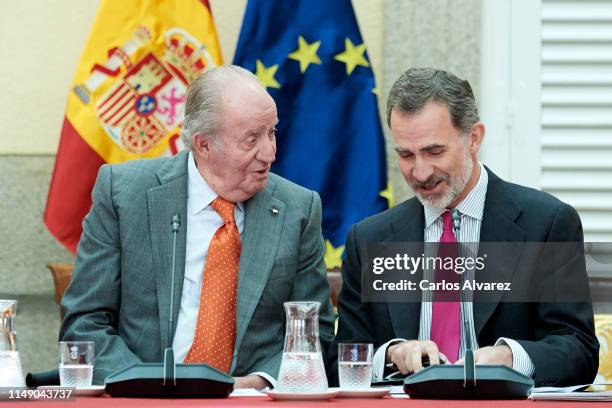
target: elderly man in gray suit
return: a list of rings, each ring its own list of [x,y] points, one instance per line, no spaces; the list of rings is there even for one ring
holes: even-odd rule
[[[236,387],[262,388],[275,382],[282,356],[285,325],[283,302],[305,300],[320,301],[320,335],[324,350],[333,337],[333,319],[324,261],[324,245],[321,233],[321,205],[320,196],[269,172],[276,153],[275,128],[278,121],[275,103],[251,73],[235,65],[210,69],[193,82],[188,93],[182,138],[187,150],[173,157],[141,160],[101,167],[92,196],[92,207],[84,222],[72,282],[61,300],[65,318],[60,331],[60,340],[95,340],[97,358],[94,373],[94,383],[100,383],[110,373],[138,362],[161,362],[164,348],[174,346],[177,362],[207,363],[235,376]],[[181,222],[177,235],[174,294],[170,294],[173,244],[172,220],[177,215]]]

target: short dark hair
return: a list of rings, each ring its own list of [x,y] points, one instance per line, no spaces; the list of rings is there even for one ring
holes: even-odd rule
[[[395,82],[390,91],[387,102],[387,122],[390,127],[391,111],[396,108],[401,112],[410,113],[416,113],[422,110],[429,101],[434,101],[443,103],[448,107],[454,127],[466,134],[474,124],[480,120],[477,106],[472,89],[468,81],[464,80],[449,72],[431,68],[410,68]]]

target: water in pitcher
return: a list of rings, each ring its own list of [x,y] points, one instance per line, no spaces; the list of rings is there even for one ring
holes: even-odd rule
[[[281,375],[278,380],[282,385],[282,392],[294,392],[315,393],[327,391],[328,386],[325,371],[324,365],[321,353],[313,352],[291,352],[283,355],[280,371]]]
[[[0,387],[21,387],[25,386],[19,352],[17,351],[16,328],[15,324],[16,320],[16,312],[17,302],[14,300],[0,300]]]
[[[318,311],[320,306],[320,302],[285,302],[285,308],[287,317],[284,349],[278,379],[278,391],[297,393],[318,393],[327,391],[328,386],[319,339],[319,328]]]

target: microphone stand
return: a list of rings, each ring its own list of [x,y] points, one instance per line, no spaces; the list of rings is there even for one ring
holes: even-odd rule
[[[178,213],[172,216],[171,224],[172,228],[173,240],[171,279],[170,308],[167,337],[170,346],[165,348],[164,355],[164,377],[163,386],[176,386],[176,365],[172,343],[172,331],[174,319],[173,317],[174,295],[175,270],[176,268],[176,246],[177,236],[180,225],[180,217]]]
[[[476,373],[473,349],[472,350],[471,333],[469,321],[464,315],[463,317],[463,329],[465,334],[466,348],[464,359],[464,376],[463,387],[466,388],[471,383],[475,389],[476,385]],[[460,212],[454,207],[451,211],[451,215],[454,232],[457,242],[460,242],[458,238],[461,224]]]

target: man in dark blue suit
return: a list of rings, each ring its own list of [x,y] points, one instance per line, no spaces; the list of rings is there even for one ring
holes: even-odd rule
[[[426,68],[416,68],[405,72],[392,87],[388,98],[387,118],[395,143],[399,167],[415,197],[353,226],[346,243],[346,258],[342,266],[343,287],[339,297],[339,324],[336,342],[362,341],[374,343],[376,351],[373,364],[373,380],[381,379],[389,365],[405,374],[420,370],[425,357],[433,364],[440,362],[461,363],[469,338],[475,349],[475,361],[479,364],[504,364],[534,379],[537,386],[591,383],[597,371],[599,346],[594,331],[592,306],[588,298],[588,280],[583,256],[568,256],[560,262],[547,261],[557,282],[563,282],[563,288],[582,291],[584,298],[574,302],[508,302],[501,291],[481,303],[476,294],[473,301],[456,302],[455,307],[423,297],[421,302],[362,302],[361,269],[369,261],[366,252],[368,244],[384,242],[413,242],[528,243],[573,243],[578,247],[583,240],[580,218],[572,207],[543,192],[503,181],[478,161],[477,155],[485,133],[469,83],[448,72]],[[513,288],[529,290],[541,277],[535,257],[524,250],[521,255],[495,270],[497,282],[510,282]],[[452,228],[451,213],[460,224],[460,229]]]

